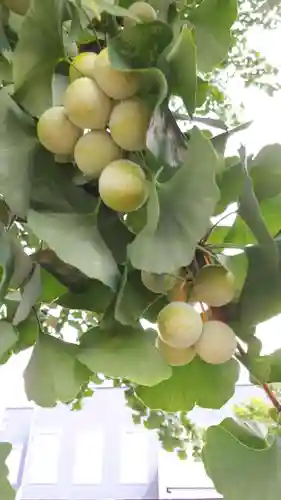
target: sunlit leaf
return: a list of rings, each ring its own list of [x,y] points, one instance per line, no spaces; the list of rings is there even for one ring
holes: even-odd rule
[[[221,365],[214,365],[208,364],[196,357],[192,362],[185,366],[173,368],[173,375],[168,379],[152,387],[139,387],[136,391],[137,395],[143,402],[147,406],[154,409],[160,409],[168,412],[187,411],[191,410],[196,404],[204,408],[220,408],[231,398],[234,392],[236,383],[239,373],[239,367],[235,359]]]
[[[120,324],[116,323],[111,330],[103,330],[97,327],[92,329],[87,334],[82,337],[82,344],[78,356],[79,361],[87,366],[91,371],[101,373],[107,376],[116,378],[117,377],[126,378],[136,383],[151,386],[158,383],[163,380],[169,378],[172,372],[170,367],[164,362],[161,355],[154,345],[155,339],[155,332],[138,328],[127,327]]]
[[[15,91],[15,97],[33,116],[38,116],[52,105],[52,80],[54,69],[59,59],[64,56],[64,50],[62,34],[62,22],[65,14],[66,0],[34,0],[22,24],[19,37],[19,41],[16,47],[13,58],[13,67]]]
[[[3,500],[15,500],[16,492],[11,486],[7,478],[8,478],[9,471],[6,462],[7,459],[12,450],[12,445],[6,442],[2,442],[0,445],[0,495]]]
[[[82,384],[89,379],[89,373],[87,369],[77,361],[76,356],[77,350],[77,346],[62,341],[45,334],[41,334],[35,345],[32,355],[24,373],[25,390],[28,399],[43,407],[51,407],[55,406],[57,402],[68,402],[76,397]]]
[[[206,72],[212,70],[214,66],[218,65],[226,56],[232,40],[230,30],[237,16],[237,5],[236,0],[203,0],[195,10],[192,10],[189,16],[189,21],[195,26],[195,36],[197,48],[198,62],[199,71]]]
[[[47,242],[50,248],[54,250],[60,259],[72,265],[84,273],[88,277],[99,280],[114,289],[118,275],[118,271],[117,266],[109,250],[106,246],[96,226],[96,216],[93,214],[86,215],[70,214],[59,214],[29,210],[28,223],[33,232],[41,239]]]
[[[202,238],[209,227],[209,221],[219,197],[219,192],[215,180],[215,172],[217,164],[217,157],[210,143],[196,127],[192,132],[186,157],[185,162],[170,180],[157,186],[152,186],[147,207],[147,223],[142,231],[136,236],[134,241],[129,247],[128,253],[133,266],[138,269],[142,269],[158,273],[169,272],[173,273],[178,268],[189,264],[193,258],[197,243]]]
[[[279,472],[281,461],[281,454],[279,438],[276,438],[270,446],[264,439],[259,438],[248,431],[247,434],[244,429],[241,436],[241,428],[238,424],[232,421],[231,430],[229,428],[227,419],[217,426],[213,426],[208,429],[206,433],[206,442],[203,452],[203,460],[207,472],[213,481],[216,489],[222,495],[225,500],[265,500],[265,499],[276,500],[280,497],[281,480]],[[249,484],[249,478],[256,478]]]

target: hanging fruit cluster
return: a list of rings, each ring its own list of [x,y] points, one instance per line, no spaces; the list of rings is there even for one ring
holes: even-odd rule
[[[220,364],[229,361],[234,354],[237,346],[235,332],[225,323],[212,318],[212,307],[221,307],[232,301],[235,293],[234,274],[217,264],[209,264],[204,266],[187,283],[181,272],[177,272],[173,275],[157,275],[150,273],[142,272],[142,281],[145,286],[156,293],[168,293],[171,302],[160,311],[157,319],[159,336],[156,340],[156,346],[162,354],[167,363],[173,366],[180,366],[191,362],[197,354],[207,363],[214,364]],[[196,311],[195,304],[201,305],[202,313]],[[190,291],[186,293],[187,286]],[[210,311],[205,310],[209,307]]]
[[[137,95],[141,88],[141,78],[138,73],[131,71],[119,71],[113,68],[109,59],[108,49],[104,48],[98,55],[91,52],[80,53],[73,61],[70,70],[70,82],[64,97],[64,105],[50,108],[39,118],[37,130],[39,140],[46,149],[57,155],[72,156],[78,168],[90,179],[98,179],[100,197],[107,206],[116,211],[126,213],[139,209],[147,200],[147,183],[145,173],[139,165],[127,158],[129,153],[145,150],[147,131],[151,116],[151,110],[145,101]],[[148,22],[156,19],[156,13],[151,6],[143,2],[136,2],[130,8],[132,15],[139,15],[141,20]],[[131,25],[134,21],[129,18],[124,20],[124,24]]]

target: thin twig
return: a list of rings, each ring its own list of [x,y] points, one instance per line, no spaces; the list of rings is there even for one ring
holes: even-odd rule
[[[210,229],[207,234],[202,241],[203,243],[207,241],[207,240],[210,236],[215,228],[218,227],[223,220],[230,216],[238,213],[236,209],[235,211],[230,212],[221,217]],[[229,227],[231,227],[230,225]]]
[[[278,413],[281,413],[281,404],[276,397],[274,393],[270,388],[268,384],[266,383],[261,382],[255,374],[251,373],[251,374],[256,381],[263,389],[266,394],[270,400],[272,404],[276,409]],[[239,342],[237,342],[237,348],[242,358],[247,358],[247,354]],[[244,360],[239,359],[250,372],[247,362],[243,361]]]

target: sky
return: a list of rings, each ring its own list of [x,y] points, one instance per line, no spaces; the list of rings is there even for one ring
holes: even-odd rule
[[[246,89],[242,80],[234,76],[230,81],[228,87],[228,92],[233,101],[234,106],[238,106],[242,97],[245,109],[244,116],[245,120],[253,120],[253,124],[247,130],[235,135],[229,142],[227,149],[228,155],[236,152],[242,142],[247,146],[247,152],[256,154],[264,145],[274,143],[281,143],[281,92],[276,93],[274,97],[270,97],[257,89]],[[7,364],[0,369],[0,385],[1,389],[0,410],[8,406],[16,406],[27,405],[23,383],[22,374],[31,353],[27,351],[13,357]],[[281,31],[266,32],[254,26],[249,33],[248,43],[267,57],[270,62],[281,67]],[[258,337],[264,342],[263,353],[267,354],[281,347],[278,334],[281,327],[281,315],[258,326]],[[248,381],[247,374],[242,369],[241,382]],[[68,333],[70,340],[75,333],[70,329]]]

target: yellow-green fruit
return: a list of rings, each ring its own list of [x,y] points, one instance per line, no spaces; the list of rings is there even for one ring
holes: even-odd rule
[[[105,94],[116,100],[126,99],[134,95],[138,91],[140,84],[140,78],[138,74],[130,71],[120,71],[113,68],[109,60],[107,47],[98,54],[95,63],[95,78],[98,84]]]
[[[69,76],[71,83],[75,80],[84,76],[94,79],[94,71],[95,63],[97,55],[92,52],[85,52],[78,55],[74,58],[70,67]]]
[[[121,158],[122,152],[112,139],[110,135],[107,131],[92,131],[82,136],[77,143],[74,152],[74,158],[78,168],[86,175],[94,178],[98,177],[104,168],[113,161]]]
[[[9,284],[9,288],[13,289],[17,289],[22,285],[24,281],[28,276],[32,269],[32,262],[29,256],[25,253],[23,248],[19,240],[15,239],[11,239],[12,250],[14,258],[14,270]]]
[[[109,118],[112,106],[112,102],[99,87],[95,81],[87,77],[80,77],[70,84],[66,91],[64,99],[64,104],[66,112],[71,122],[83,129],[88,129],[101,130],[105,128]]]
[[[197,342],[202,332],[203,326],[202,320],[199,313],[190,305],[184,302],[171,302],[160,311],[157,320],[160,339],[172,347],[179,349],[189,348]]]
[[[195,279],[192,295],[192,299],[205,303],[212,307],[220,307],[232,301],[235,294],[235,279],[233,273],[218,265],[207,265],[200,269]]]
[[[51,152],[58,155],[64,155],[73,154],[74,148],[82,132],[68,118],[63,107],[61,106],[55,106],[44,112],[40,118],[37,125],[37,131],[38,139],[45,148]]]
[[[26,14],[28,9],[29,9],[30,4],[30,0],[4,0],[3,2],[5,6],[15,13],[20,15],[24,15]]]
[[[148,23],[156,20],[157,19],[157,15],[155,9],[149,4],[145,2],[139,1],[138,3],[138,1],[134,3],[128,8],[128,12],[133,15],[138,17],[141,22],[144,23]],[[128,17],[124,17],[124,26],[127,27],[132,26],[136,24],[136,21]]]
[[[207,363],[214,364],[221,364],[230,360],[235,352],[237,344],[235,333],[228,325],[222,322],[213,320],[204,323],[202,334],[195,346],[196,353]]]
[[[123,149],[129,151],[139,151],[144,149],[146,145],[146,136],[149,124],[151,114],[149,109],[145,102],[144,102],[138,98],[131,98],[121,102],[114,107],[110,116],[109,123],[110,132],[115,142]]]
[[[178,280],[178,274],[177,270],[173,275],[167,274],[160,274],[152,273],[142,270],[141,273],[141,279],[146,288],[150,290],[155,293],[165,293],[172,289],[176,284]]]
[[[155,345],[162,355],[164,359],[169,365],[174,366],[181,366],[185,365],[189,363],[195,358],[196,352],[194,348],[190,347],[183,349],[177,349],[168,345],[162,341],[160,337],[157,337]]]
[[[111,163],[103,170],[99,179],[99,191],[101,198],[106,205],[115,211],[127,213],[138,209],[145,203],[148,194],[147,189],[147,183],[145,175],[143,171],[139,165],[128,160],[118,160]]]

